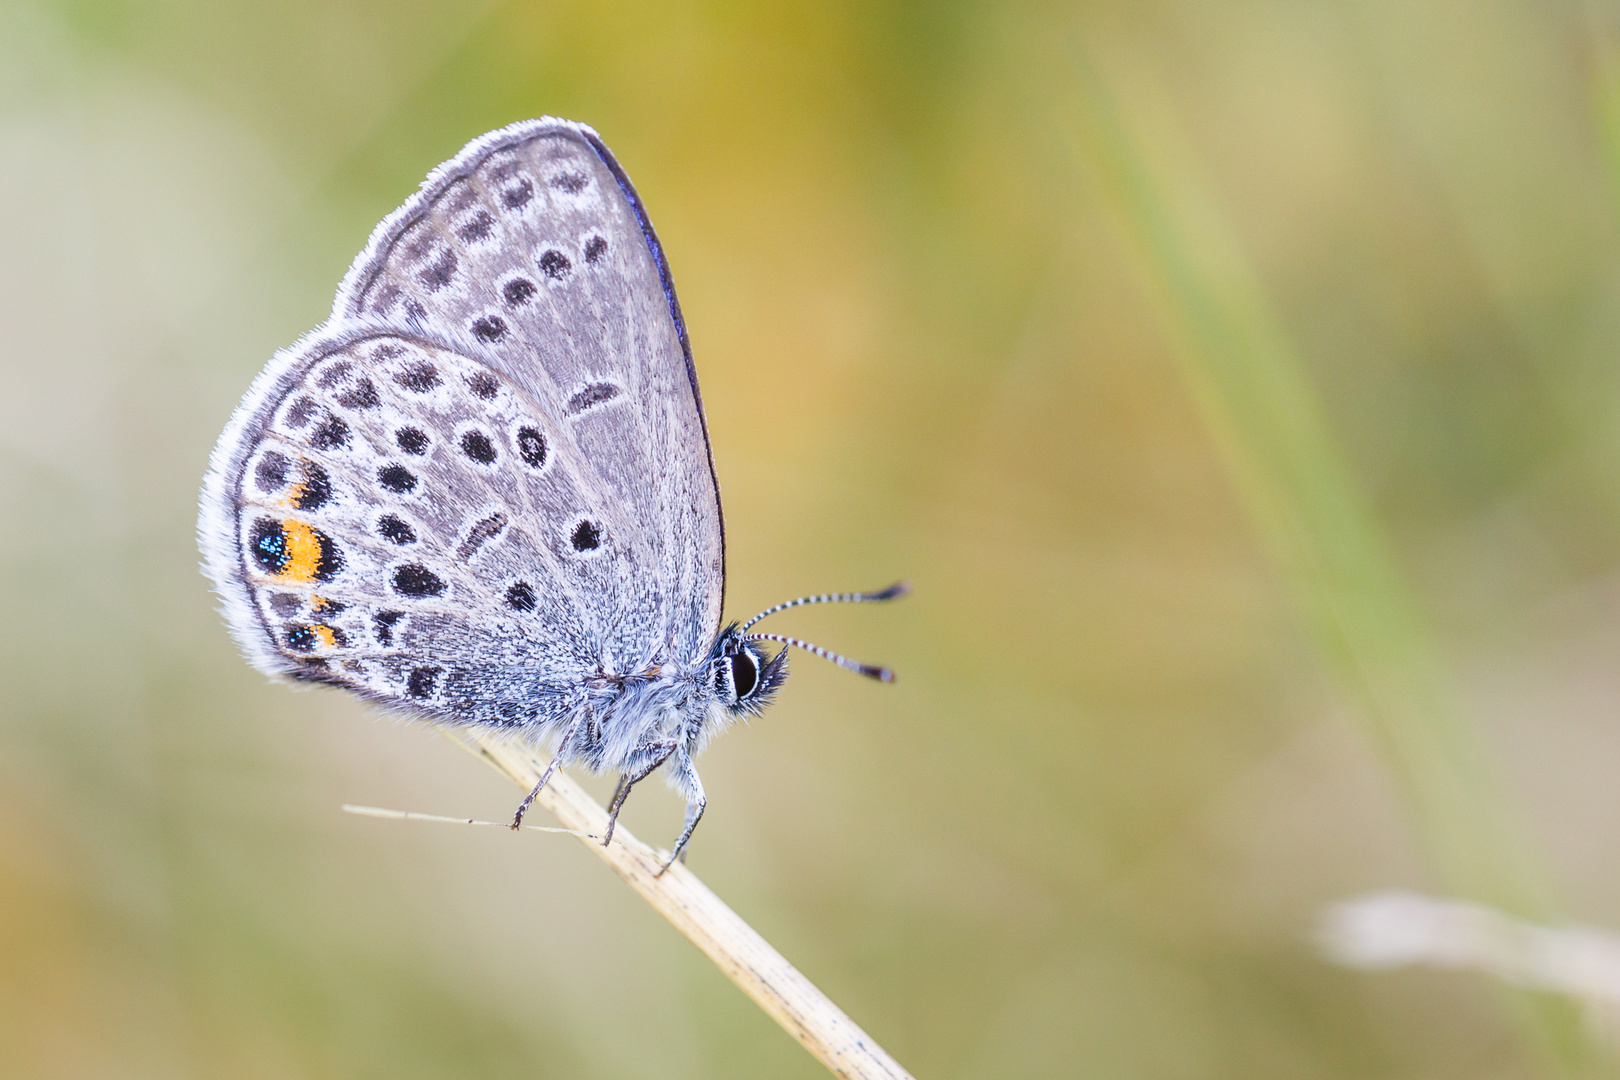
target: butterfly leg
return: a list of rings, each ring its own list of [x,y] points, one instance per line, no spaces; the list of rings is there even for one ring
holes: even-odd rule
[[[704,812],[706,805],[706,797],[701,782],[688,754],[678,750],[674,767],[677,782],[688,801],[685,825],[672,850],[669,859],[655,876],[661,876],[678,858],[683,860],[686,846]]]
[[[520,804],[516,811],[510,827],[514,831],[520,828],[525,814],[557,768],[569,742],[584,721],[586,717],[582,714],[571,721],[558,742],[556,752],[535,786]]]
[[[609,807],[609,818],[603,841],[604,848],[610,843],[620,809],[634,785],[644,779],[664,763],[676,749],[678,744],[672,741],[648,744],[645,749],[655,755],[648,765],[632,774],[628,773],[621,774]]]

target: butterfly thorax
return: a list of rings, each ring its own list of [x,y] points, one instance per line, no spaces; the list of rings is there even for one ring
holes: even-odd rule
[[[586,680],[587,697],[579,711],[560,727],[558,751],[561,759],[593,771],[635,774],[675,746],[694,757],[712,737],[738,719],[761,712],[787,678],[786,654],[768,656],[756,645],[744,641],[734,623],[719,634],[708,656],[698,664],[661,664],[627,677],[600,672]]]

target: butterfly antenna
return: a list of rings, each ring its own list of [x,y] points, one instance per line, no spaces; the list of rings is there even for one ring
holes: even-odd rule
[[[746,635],[745,640],[752,642],[759,641],[770,641],[800,648],[850,671],[887,683],[895,681],[894,671],[886,667],[866,665],[812,643],[783,635],[764,633]]]
[[[907,582],[899,582],[881,591],[868,593],[864,592],[825,594],[803,597],[775,605],[758,614],[746,622],[740,629],[744,633],[756,623],[771,615],[795,607],[813,604],[845,602],[859,603],[888,601],[905,595],[911,591]]]

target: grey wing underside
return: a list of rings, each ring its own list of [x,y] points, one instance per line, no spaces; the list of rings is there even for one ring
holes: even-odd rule
[[[244,401],[215,451],[199,522],[207,561],[238,639],[263,670],[342,683],[374,698],[473,722],[520,725],[557,718],[578,707],[588,678],[699,663],[718,631],[724,576],[719,498],[685,334],[658,243],[627,180],[590,129],[559,121],[536,121],[484,136],[430,176],[422,191],[381,225],[341,286],[330,323],[272,362]]]

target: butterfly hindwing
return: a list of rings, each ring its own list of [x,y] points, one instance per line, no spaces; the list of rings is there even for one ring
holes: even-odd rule
[[[252,614],[248,623],[232,618],[264,669],[343,684],[369,696],[448,715],[460,722],[497,722],[536,697],[562,707],[579,703],[560,698],[598,663],[614,659],[608,639],[623,613],[639,607],[621,567],[638,556],[633,528],[613,513],[612,503],[582,481],[568,447],[516,386],[475,362],[424,342],[373,332],[312,346],[281,392],[241,418],[235,466],[223,479],[233,512],[229,589]]]

